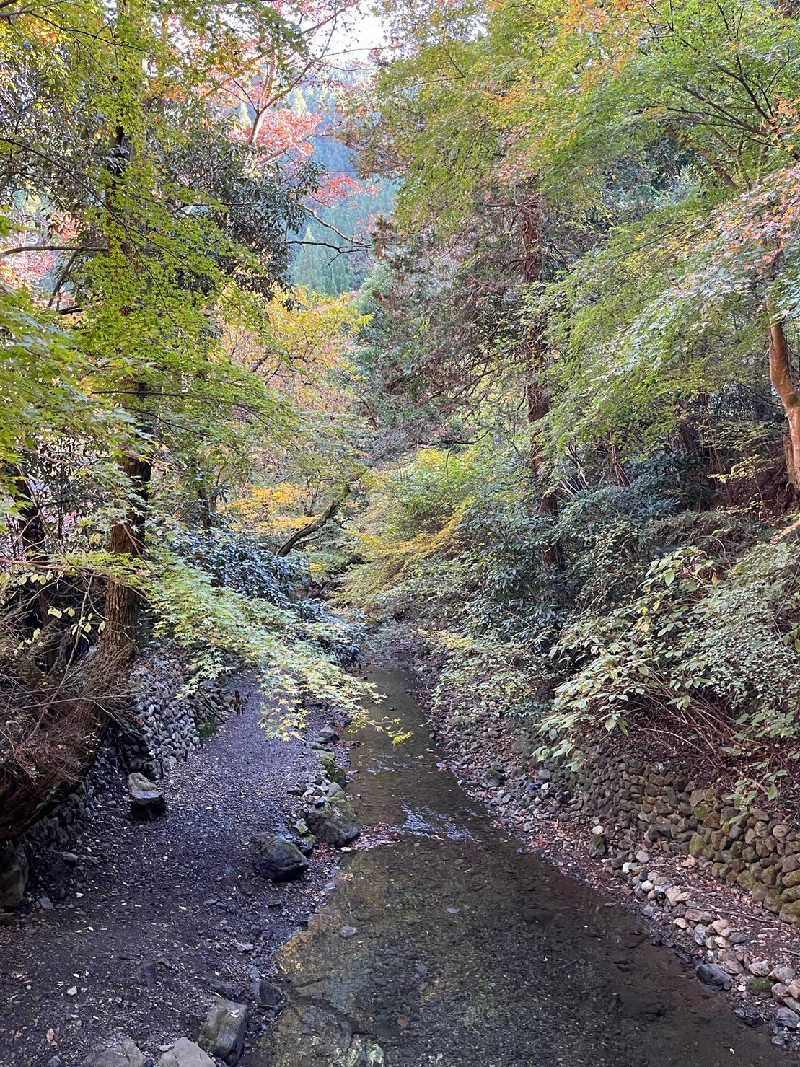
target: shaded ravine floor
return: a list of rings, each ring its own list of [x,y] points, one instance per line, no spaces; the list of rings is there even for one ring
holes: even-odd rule
[[[382,670],[373,674],[401,728],[413,730],[413,738],[398,746],[371,726],[351,733],[353,769],[358,772],[350,785],[364,826],[393,840],[353,854],[324,908],[279,951],[278,960],[287,1003],[273,1030],[246,1062],[254,1067],[554,1067],[562,1064],[574,1067],[717,1067],[722,1064],[761,1065],[790,1062],[770,1044],[768,1031],[750,1031],[734,1016],[724,996],[703,988],[670,952],[654,947],[633,917],[562,874],[503,835],[449,774],[442,772],[420,710],[407,690],[411,678],[400,670]]]
[[[307,744],[268,740],[260,724],[261,700],[254,688],[241,715],[231,717],[220,732],[174,771],[167,785],[167,815],[151,822],[131,822],[125,789],[110,790],[74,842],[77,864],[65,871],[64,864],[39,871],[38,892],[51,897],[53,909],[8,917],[9,925],[0,924],[0,1067],[43,1067],[57,1054],[64,1067],[79,1067],[90,1045],[119,1029],[158,1060],[158,1049],[183,1035],[195,1040],[213,992],[223,992],[237,1000],[250,998],[253,975],[268,975],[275,951],[312,912],[334,865],[332,854],[318,852],[311,872],[304,880],[275,887],[252,871],[249,837],[289,825],[296,799],[285,794],[289,785],[302,785],[318,771],[318,760]],[[265,1019],[263,1010],[254,1010],[248,1040],[253,1043]]]

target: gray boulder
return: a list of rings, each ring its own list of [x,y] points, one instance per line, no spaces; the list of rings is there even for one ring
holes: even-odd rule
[[[17,846],[10,842],[0,845],[0,908],[16,908],[22,901],[27,883],[29,872],[29,866],[27,856],[22,846]]]
[[[141,772],[134,772],[128,775],[128,788],[134,813],[147,815],[163,813],[166,806],[164,795],[160,788]]]
[[[695,972],[700,981],[707,985],[723,990],[729,990],[732,985],[732,979],[724,970],[715,964],[705,963],[701,963],[696,966]]]
[[[213,1060],[196,1044],[185,1038],[180,1038],[173,1047],[162,1055],[159,1061],[159,1067],[215,1067]]]
[[[209,1009],[200,1034],[199,1043],[209,1053],[222,1059],[232,1067],[239,1062],[243,1051],[247,1020],[247,1006],[217,996]]]
[[[786,1007],[782,1007],[776,1012],[775,1021],[778,1026],[791,1030],[797,1030],[800,1025],[800,1017],[797,1013]]]
[[[310,809],[305,813],[305,821],[317,840],[337,847],[341,847],[348,844],[360,834],[360,828],[353,809],[344,797],[336,795],[318,808]]]
[[[276,882],[286,881],[298,877],[304,873],[308,867],[308,861],[294,843],[279,835],[266,835],[259,835],[253,839],[254,852],[253,861],[254,870],[264,877]]]
[[[94,1046],[84,1062],[84,1067],[144,1067],[145,1057],[131,1039],[122,1035],[115,1035]]]

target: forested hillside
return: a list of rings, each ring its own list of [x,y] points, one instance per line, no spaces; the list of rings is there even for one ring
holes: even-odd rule
[[[288,96],[310,76],[325,77],[327,59],[318,39],[346,16],[347,4],[320,5],[314,14],[256,3],[155,4],[145,0],[110,7],[88,3],[5,5],[0,12],[3,82],[0,142],[2,157],[2,422],[0,478],[3,524],[1,833],[14,835],[86,771],[109,718],[126,715],[126,676],[137,653],[155,639],[192,656],[191,686],[249,663],[285,703],[288,729],[303,693],[352,701],[360,688],[331,658],[332,637],[321,609],[303,601],[307,570],[278,553],[291,528],[263,543],[216,520],[217,512],[253,483],[274,490],[301,528],[325,493],[338,493],[361,463],[357,413],[346,390],[345,350],[359,313],[347,302],[289,288],[290,260],[316,195],[337,195],[307,142],[318,121],[295,113]]]
[[[393,209],[393,193],[390,181],[376,176],[359,180],[352,150],[345,144],[344,118],[334,92],[301,86],[291,94],[288,102],[297,115],[319,116],[317,131],[310,139],[312,150],[310,161],[322,168],[326,176],[339,184],[314,198],[313,215],[309,215],[301,236],[304,243],[296,248],[291,267],[291,278],[294,284],[305,286],[317,292],[338,295],[358,289],[369,271],[371,252],[370,234],[374,223],[380,217],[391,216]],[[346,75],[339,72],[336,85],[343,104],[368,78],[368,70],[358,69]]]
[[[213,1067],[423,1067],[547,1067],[557,1063],[767,1067],[778,1046],[800,1049],[800,209],[800,8],[788,0],[377,0],[0,0],[0,958],[0,1067],[146,1067]],[[722,1013],[708,990],[734,998]],[[707,991],[685,981],[688,962]]]
[[[798,758],[798,560],[793,519],[799,484],[797,361],[800,37],[790,5],[737,3],[525,4],[392,5],[395,51],[374,83],[374,114],[359,128],[363,163],[399,182],[397,216],[382,259],[362,291],[360,310],[369,315],[359,359],[373,395],[373,416],[421,448],[379,473],[363,547],[369,562],[354,579],[354,599],[413,619],[439,665],[435,702],[517,720],[536,734],[541,751],[577,755],[593,735],[607,732],[659,751],[693,755],[711,774],[729,766],[743,796],[773,795]]]

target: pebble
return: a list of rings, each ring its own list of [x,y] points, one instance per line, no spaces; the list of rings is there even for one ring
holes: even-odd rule
[[[668,887],[666,891],[666,896],[667,900],[672,907],[679,903],[682,903],[688,900],[688,894],[678,886]]]
[[[713,921],[713,915],[700,909],[694,908],[686,908],[685,916],[689,922],[694,923],[708,924]]]
[[[730,957],[726,957],[722,962],[722,968],[729,974],[733,976],[737,976],[742,973],[743,969],[741,964],[734,958]]]
[[[340,928],[339,933],[341,937],[346,939],[353,937],[357,932],[357,928],[347,925]]]

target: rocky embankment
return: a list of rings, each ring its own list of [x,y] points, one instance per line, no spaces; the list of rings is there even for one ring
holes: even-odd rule
[[[5,1006],[0,1019],[0,1067],[205,1067],[237,1064],[244,1049],[268,1027],[282,1000],[272,980],[275,950],[310,919],[319,901],[331,890],[337,852],[360,832],[344,792],[346,770],[337,759],[339,734],[320,709],[310,711],[311,740],[268,740],[261,721],[267,713],[256,690],[239,702],[220,697],[216,725],[202,745],[189,743],[176,726],[161,731],[186,748],[185,761],[143,761],[136,772],[114,763],[116,778],[103,769],[103,788],[86,793],[68,821],[55,812],[40,840],[35,833],[12,848],[31,874],[11,910],[0,911],[0,996]]]
[[[471,794],[488,805],[500,823],[524,836],[534,849],[571,874],[637,911],[650,925],[653,937],[674,948],[695,970],[698,980],[736,1001],[736,1013],[751,1026],[771,1026],[773,1045],[800,1048],[800,935],[796,923],[800,907],[800,832],[778,815],[759,810],[741,811],[712,787],[700,788],[678,770],[632,758],[599,753],[579,775],[560,765],[539,765],[531,756],[531,744],[499,722],[474,721],[462,713],[435,717],[434,734],[450,755],[450,768]],[[418,665],[418,674],[424,677],[426,668]]]

